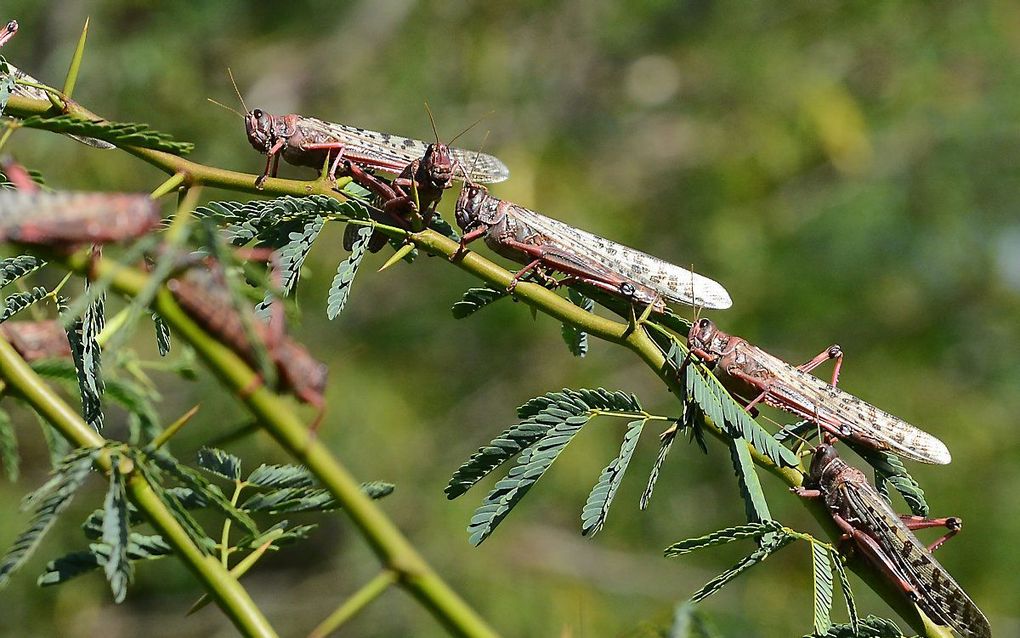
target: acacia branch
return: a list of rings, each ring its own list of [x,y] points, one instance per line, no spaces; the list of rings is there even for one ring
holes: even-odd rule
[[[597,338],[626,347],[637,355],[665,384],[674,395],[682,396],[685,392],[664,355],[643,329],[635,329],[629,324],[600,317],[584,310],[542,285],[521,281],[514,290],[515,297],[544,314],[571,325]],[[230,171],[193,162],[168,153],[123,145],[124,150],[171,175],[184,174],[186,184],[200,184],[253,194],[266,194],[300,196],[314,194],[324,195],[342,201],[347,199],[322,177],[313,181],[267,178],[262,191],[254,187],[255,175]],[[916,610],[897,589],[865,561],[853,560],[849,566],[863,581],[916,630],[925,632],[925,627]],[[473,252],[467,252],[452,263],[489,284],[502,288],[509,286],[514,277],[512,273]],[[460,245],[441,234],[428,230],[407,235],[379,227],[378,231],[393,236],[407,237],[420,249],[432,255],[452,260]],[[788,487],[801,486],[804,468],[779,468],[748,442],[754,463],[777,477]],[[54,114],[49,102],[11,95],[7,111],[17,116]],[[798,499],[826,531],[830,539],[837,540],[841,533],[822,504],[805,499]],[[98,116],[72,101],[68,101],[65,113],[86,119],[101,120]],[[708,432],[725,442],[728,438],[714,423],[706,422]],[[274,434],[300,461],[299,447],[290,447]],[[375,548],[376,543],[371,537],[365,536]]]

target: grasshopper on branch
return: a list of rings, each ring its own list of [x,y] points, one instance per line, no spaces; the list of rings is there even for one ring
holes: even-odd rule
[[[72,250],[83,245],[118,242],[142,237],[161,224],[160,206],[146,194],[87,192],[41,192],[22,167],[16,164],[4,162],[0,167],[19,190],[0,190],[0,240],[24,244],[51,246],[59,250]]]
[[[282,313],[271,318],[268,324],[257,318],[252,311],[244,318],[230,301],[231,295],[222,265],[211,260],[206,269],[190,268],[181,276],[168,280],[167,286],[182,309],[204,329],[232,350],[255,370],[259,368],[259,351],[251,338],[257,339],[275,368],[280,389],[290,392],[300,400],[316,408],[318,412],[310,428],[315,431],[324,416],[328,367],[312,356],[307,349],[284,333]],[[249,325],[255,334],[250,334]]]
[[[349,160],[344,160],[344,170],[359,184],[375,195],[382,214],[386,217],[384,221],[409,230],[418,230],[429,227],[444,191],[452,186],[456,162],[448,144],[441,143],[436,131],[436,142],[428,144],[424,154],[407,165],[392,181],[388,182],[368,172]],[[374,233],[369,243],[369,250],[374,253],[385,245],[387,239],[380,233]],[[344,237],[344,247],[350,252],[358,230],[348,224]]]
[[[962,528],[962,522],[957,518],[926,519],[919,517],[899,516],[872,486],[862,472],[843,461],[831,445],[822,444],[815,449],[805,486],[793,490],[801,497],[823,499],[833,519],[853,546],[935,623],[950,627],[966,638],[990,638],[991,630],[987,619],[956,581],[933,557],[932,552]],[[927,547],[917,539],[911,530],[945,526],[949,532]]]
[[[613,295],[660,310],[669,301],[715,309],[727,309],[733,304],[726,290],[717,282],[639,251],[568,225],[515,204],[489,195],[485,187],[469,182],[462,189],[455,208],[456,221],[464,233],[457,256],[461,254],[469,243],[480,238],[497,254],[526,265],[516,275],[511,289],[521,277],[532,271],[557,271],[567,275],[566,282],[575,281],[589,285]]]
[[[951,460],[950,452],[941,440],[898,418],[836,387],[843,355],[839,345],[831,346],[806,364],[795,367],[738,337],[723,332],[710,320],[702,318],[693,323],[688,336],[690,352],[715,370],[736,394],[745,400],[754,396],[745,408],[750,410],[759,402],[791,413],[816,424],[836,437],[847,439],[878,450],[887,450],[916,461],[935,464],[948,464]],[[829,359],[836,360],[831,385],[808,372]]]
[[[39,87],[44,86],[41,82],[8,62],[7,67],[14,81],[13,94],[36,100],[50,100],[50,95],[47,90]],[[102,140],[70,134],[66,134],[69,138],[91,147],[105,150],[115,148],[113,144]],[[0,48],[17,33],[19,26],[17,20],[10,20],[0,32]],[[65,96],[61,96],[61,100],[66,104],[70,99]]]
[[[346,159],[353,164],[400,175],[412,162],[425,156],[430,144],[416,139],[321,120],[296,114],[274,115],[257,108],[249,111],[235,84],[235,89],[245,111],[243,117],[249,142],[259,152],[267,156],[266,165],[262,175],[255,182],[259,188],[269,176],[276,177],[281,155],[289,164],[320,169],[328,165],[328,177],[334,180],[341,161]],[[493,156],[452,147],[449,152],[453,160],[462,166],[472,163],[472,168],[467,171],[471,179],[484,183],[493,183],[507,180],[510,170],[498,159]]]
[[[32,321],[7,321],[0,325],[0,333],[14,348],[23,359],[29,363],[46,359],[71,359],[72,353],[67,335],[63,326],[59,320],[42,320]]]

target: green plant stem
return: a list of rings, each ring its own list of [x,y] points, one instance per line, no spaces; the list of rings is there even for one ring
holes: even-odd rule
[[[386,591],[390,586],[398,581],[399,575],[391,570],[383,570],[351,596],[343,602],[340,606],[309,633],[308,638],[323,638],[338,629],[346,622],[356,615],[369,604]]]
[[[260,383],[258,375],[231,350],[210,336],[184,313],[164,286],[160,286],[152,307],[184,340],[190,343],[224,384],[246,404],[268,433],[297,460],[306,466],[338,501],[387,569],[399,575],[398,583],[420,602],[454,635],[476,637],[496,636],[496,632],[441,579],[377,505],[361,491],[360,484],[317,438],[309,434],[307,426],[293,411],[285,399],[272,392]],[[93,264],[91,272],[98,279],[109,278],[111,290],[127,296],[135,296],[147,286],[148,275],[110,260],[102,259]],[[90,272],[90,259],[84,251],[65,260],[71,268],[81,273]]]
[[[205,585],[240,632],[247,636],[273,637],[277,635],[258,607],[243,588],[215,558],[204,553],[192,543],[188,535],[139,473],[132,472],[127,481],[128,494],[134,504],[174,549],[176,554]],[[101,447],[108,442],[83,421],[79,414],[58,396],[28,365],[4,338],[0,336],[0,377],[73,445],[80,447]],[[111,469],[110,455],[103,454],[98,457],[96,465],[106,473]]]
[[[520,281],[515,290],[515,296],[531,307],[600,339],[625,346],[636,354],[678,397],[685,391],[673,376],[665,357],[646,333],[628,324],[604,318],[583,310],[554,292],[534,283]],[[254,187],[255,176],[203,165],[163,152],[124,146],[126,151],[170,174],[185,173],[190,182],[254,194],[290,195],[295,196],[319,194],[343,200],[343,196],[335,191],[326,180],[302,181],[268,178],[261,192]],[[854,559],[849,566],[857,574],[917,631],[924,632],[924,626],[915,609],[898,590],[864,561]],[[509,286],[514,274],[470,250],[454,262],[459,268],[500,289]],[[407,236],[417,247],[435,256],[450,258],[456,253],[459,244],[433,231],[427,230]],[[802,472],[792,468],[779,468],[757,450],[749,446],[754,462],[776,476],[790,488],[802,484]],[[9,114],[20,117],[46,114],[50,109],[48,102],[11,95],[7,110]],[[821,503],[799,499],[834,540],[841,534]],[[94,114],[74,102],[67,105],[67,114],[89,119],[100,119]],[[721,431],[709,423],[709,431],[720,440],[725,438]],[[393,237],[402,236],[381,227],[379,231]]]

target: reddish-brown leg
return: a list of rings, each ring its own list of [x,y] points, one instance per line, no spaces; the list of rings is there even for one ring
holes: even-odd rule
[[[541,258],[537,258],[518,271],[514,276],[507,288],[507,293],[512,293],[515,289],[520,279],[539,266],[542,262]]]
[[[855,528],[847,521],[838,515],[833,514],[833,518],[836,523],[854,543],[856,548],[864,555],[870,559],[873,565],[893,583],[913,600],[917,597],[916,589],[900,575],[894,563],[888,558],[874,539],[863,532]]]
[[[457,261],[467,250],[467,245],[472,242],[484,236],[488,231],[488,227],[482,226],[462,235],[458,249],[450,256],[449,260],[452,262]]]
[[[804,372],[809,372],[821,364],[831,359],[835,360],[834,368],[831,385],[835,387],[838,383],[838,379],[843,359],[843,353],[839,344],[834,344],[808,362],[799,366],[798,369]]]
[[[265,181],[271,175],[275,177],[278,164],[278,156],[286,141],[280,138],[267,152],[267,156],[266,165],[263,174],[256,179],[255,185],[258,189],[262,189]]]
[[[929,552],[934,552],[947,541],[961,531],[962,527],[962,520],[957,517],[948,517],[933,519],[923,517],[907,515],[902,515],[900,518],[907,527],[911,530],[916,530],[940,527],[944,527],[949,531],[945,534],[937,539],[928,546]]]

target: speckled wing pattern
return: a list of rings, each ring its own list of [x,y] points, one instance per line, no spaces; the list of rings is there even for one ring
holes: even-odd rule
[[[344,155],[356,160],[363,159],[375,166],[397,174],[410,163],[424,155],[428,146],[426,142],[410,138],[302,116],[298,125],[308,139],[317,141],[334,140],[344,142]],[[509,176],[509,170],[498,158],[482,153],[451,147],[451,155],[467,172],[472,181],[483,183],[494,183],[506,180]],[[462,178],[462,172],[454,171],[454,178]]]
[[[916,588],[917,594],[916,604],[933,620],[942,625],[951,627],[967,638],[990,638],[991,632],[987,619],[962,588],[903,523],[899,517],[870,485],[862,474],[858,473],[861,481],[841,482],[835,487],[837,503],[841,501],[851,522],[874,538],[886,556],[896,567],[901,577]]]
[[[551,242],[564,250],[605,266],[622,277],[647,287],[662,295],[665,300],[713,309],[725,309],[733,305],[729,295],[720,284],[710,279],[645,253],[582,230],[514,204],[511,210],[521,221],[546,237]]]
[[[32,99],[48,101],[48,97],[46,91],[33,86],[27,86],[16,82],[13,90],[13,94]],[[86,145],[100,149],[111,149],[115,147],[112,143],[93,138],[67,134],[67,137]],[[20,69],[8,63],[8,67],[15,80],[22,80],[37,84],[42,84],[40,81],[29,75]]]
[[[946,464],[951,461],[950,451],[942,441],[930,434],[838,388],[811,374],[804,372],[789,364],[754,346],[747,344],[748,355],[775,380],[764,399],[767,404],[793,413],[804,418],[829,424],[839,431],[848,431],[850,436],[862,439],[870,445],[890,450],[901,456],[925,463]]]

